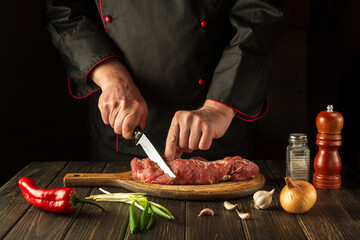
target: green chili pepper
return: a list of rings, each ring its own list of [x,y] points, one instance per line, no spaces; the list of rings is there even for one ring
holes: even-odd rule
[[[131,233],[134,233],[138,226],[138,224],[136,212],[135,205],[135,201],[132,201],[134,202],[130,205],[129,212],[129,224]]]
[[[149,203],[147,199],[145,199],[144,202],[144,209],[141,216],[140,223],[140,231],[144,230],[146,226],[148,218],[148,215]]]
[[[147,230],[150,229],[154,221],[154,214],[155,213],[151,212],[151,216],[148,224],[146,228]]]

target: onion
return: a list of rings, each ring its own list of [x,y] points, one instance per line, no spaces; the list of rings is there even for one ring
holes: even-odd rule
[[[312,208],[315,203],[317,198],[317,194],[316,190],[313,185],[305,181],[292,181],[290,177],[285,177],[286,186],[282,190],[280,194],[280,203],[283,209],[288,212],[297,214],[298,213],[302,213],[306,212]]]

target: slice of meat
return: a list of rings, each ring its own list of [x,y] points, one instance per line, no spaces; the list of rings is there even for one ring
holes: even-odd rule
[[[131,162],[132,176],[133,180],[137,180],[148,183],[167,184],[211,184],[217,182],[229,180],[232,181],[238,181],[255,177],[259,170],[258,166],[254,163],[238,156],[233,157],[227,157],[221,160],[213,161],[208,161],[200,157],[196,157],[189,159],[178,159],[167,162],[167,163],[176,176],[176,179],[171,178],[160,169],[159,166],[148,158],[142,159],[134,158]]]

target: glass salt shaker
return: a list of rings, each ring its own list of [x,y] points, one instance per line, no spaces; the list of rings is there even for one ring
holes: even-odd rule
[[[310,165],[310,151],[307,145],[307,138],[306,134],[300,133],[291,133],[289,136],[289,144],[286,151],[286,176],[290,177],[293,181],[298,180],[309,181]]]

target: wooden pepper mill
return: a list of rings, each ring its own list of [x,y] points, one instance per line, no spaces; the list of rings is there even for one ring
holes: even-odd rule
[[[319,146],[319,150],[314,160],[314,166],[315,172],[313,176],[313,184],[316,188],[327,189],[337,189],[341,188],[341,177],[340,173],[342,165],[340,156],[338,152],[338,148],[342,145],[341,138],[341,132],[344,122],[343,116],[339,112],[333,111],[333,105],[327,105],[327,111],[323,111],[318,114],[316,120],[316,124],[318,131],[316,143]]]

